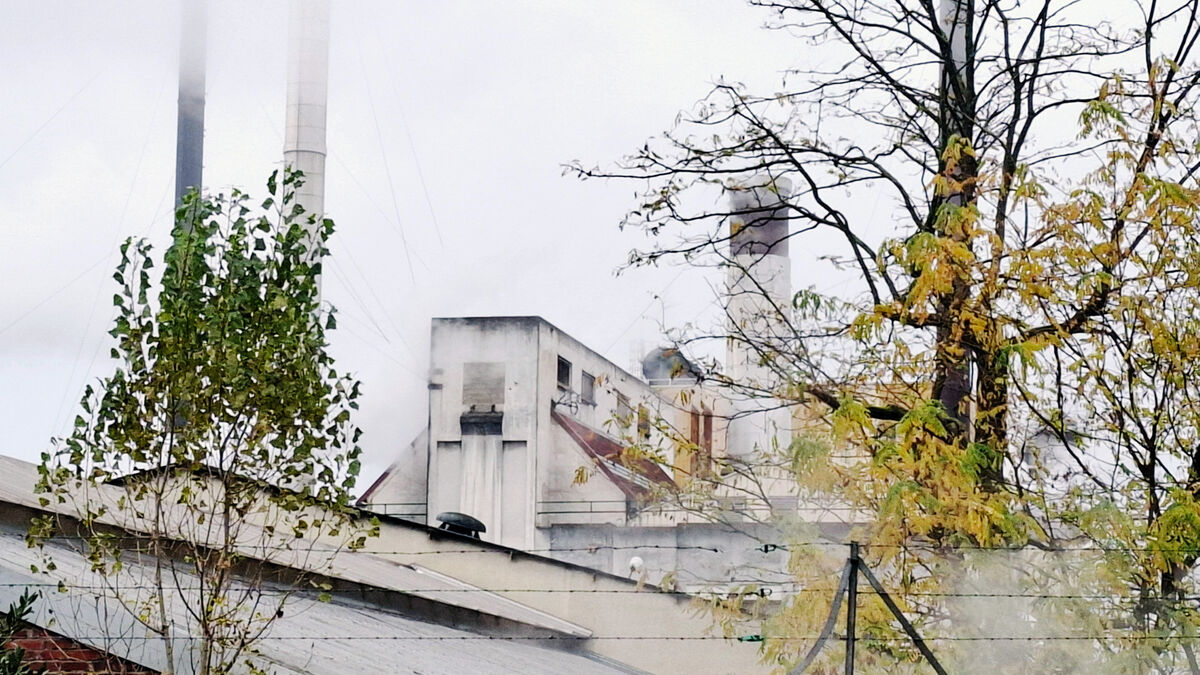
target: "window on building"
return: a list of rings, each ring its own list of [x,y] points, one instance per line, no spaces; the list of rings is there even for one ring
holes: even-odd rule
[[[688,479],[701,478],[711,474],[712,452],[713,417],[710,411],[701,412],[693,410],[690,414],[688,439],[691,446],[686,454],[678,463],[683,469]]]
[[[689,416],[689,427],[688,440],[691,447],[681,448],[674,465],[678,466],[676,480],[681,485],[694,477],[696,458],[696,449],[699,445],[701,430],[700,414],[693,410]]]
[[[643,440],[649,439],[651,432],[651,426],[650,413],[647,407],[643,405],[639,405],[637,411],[637,427],[639,435]]]
[[[711,412],[705,411],[702,418],[702,431],[698,445],[700,449],[697,465],[695,469],[698,476],[706,476],[710,475],[712,470],[713,422],[713,416]]]
[[[595,405],[595,393],[596,377],[585,371],[581,371],[581,383],[580,396],[583,403]]]
[[[622,430],[627,430],[632,423],[633,411],[628,397],[618,391],[616,394],[616,419],[619,425]]]
[[[571,390],[571,371],[572,367],[571,362],[560,356],[557,361],[557,384],[560,389]]]

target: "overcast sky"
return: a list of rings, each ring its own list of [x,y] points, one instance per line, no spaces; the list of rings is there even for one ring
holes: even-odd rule
[[[803,49],[793,38],[760,28],[766,15],[738,0],[566,0],[483,2],[333,2],[326,208],[338,225],[325,295],[341,312],[331,347],[340,364],[364,381],[364,485],[374,478],[425,423],[429,317],[538,314],[623,366],[659,341],[659,326],[714,318],[710,272],[669,269],[612,274],[641,236],[616,227],[633,202],[635,184],[583,182],[561,174],[565,162],[609,164],[670,125],[676,113],[701,98],[720,75],[769,92]],[[0,2],[0,251],[0,453],[32,460],[70,426],[83,385],[111,371],[107,355],[117,246],[128,235],[146,235],[161,244],[169,231],[173,181],[179,8],[174,2],[42,2]],[[212,1],[209,8],[207,109],[204,180],[209,191],[238,186],[260,195],[265,177],[281,163],[287,2]]]

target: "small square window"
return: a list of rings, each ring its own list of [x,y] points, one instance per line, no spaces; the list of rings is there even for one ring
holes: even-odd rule
[[[596,377],[585,371],[581,371],[581,383],[580,398],[583,403],[591,404],[595,404],[595,391]]]
[[[557,384],[561,389],[571,390],[571,363],[559,355],[557,363]]]

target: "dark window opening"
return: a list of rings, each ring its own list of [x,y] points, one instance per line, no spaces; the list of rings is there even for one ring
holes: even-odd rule
[[[713,425],[713,417],[710,411],[703,412],[691,411],[690,416],[689,435],[688,439],[691,446],[682,464],[686,472],[693,478],[705,477],[711,474]]]
[[[713,422],[713,416],[711,412],[705,411],[703,415],[702,433],[699,445],[700,450],[698,460],[697,475],[702,476],[706,476],[710,475],[712,468]]]
[[[581,386],[580,395],[582,403],[595,404],[595,391],[596,377],[585,371],[581,371]]]
[[[628,398],[620,392],[616,392],[616,419],[619,425],[622,430],[627,430],[632,423],[633,411]]]
[[[557,383],[559,388],[567,390],[571,390],[571,363],[559,355],[557,362]]]

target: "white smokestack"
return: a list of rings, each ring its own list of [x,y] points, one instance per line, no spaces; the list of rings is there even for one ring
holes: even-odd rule
[[[289,18],[286,124],[284,151],[284,165],[304,172],[304,184],[297,193],[297,202],[319,223],[324,216],[329,28],[329,0],[292,0]]]
[[[969,8],[963,0],[940,0],[938,8],[939,25],[949,39],[952,58],[957,77],[961,75],[967,61],[968,18],[967,13]]]
[[[763,362],[763,352],[778,344],[786,324],[784,313],[791,308],[790,261],[788,254],[789,226],[787,200],[791,191],[791,183],[783,178],[755,176],[741,186],[730,191],[730,265],[727,281],[727,317],[732,338],[727,343],[726,371],[735,384],[769,393],[778,385],[778,379]],[[781,407],[778,400],[766,393],[734,394],[732,403],[734,415],[728,426],[727,453],[731,458],[746,459],[757,449],[764,450],[776,443],[785,448],[790,442],[791,419],[789,410]]]

